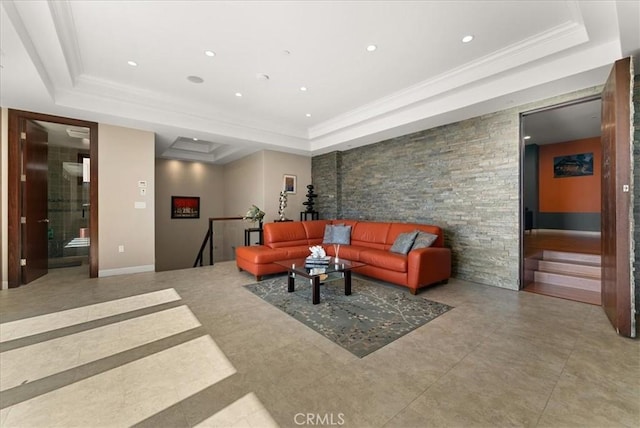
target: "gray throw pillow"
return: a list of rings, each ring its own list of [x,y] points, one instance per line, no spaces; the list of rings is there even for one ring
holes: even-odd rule
[[[433,234],[421,231],[418,231],[418,234],[410,250],[421,248],[426,248],[431,246],[437,239],[438,235]]]
[[[333,229],[332,238],[333,244],[350,245],[351,226],[342,226],[334,225]]]
[[[336,224],[334,225],[326,225],[325,228],[323,240],[322,244],[332,244],[334,243],[333,239],[334,233],[334,227],[339,226],[344,226],[344,224]]]
[[[390,249],[391,252],[402,254],[406,255],[411,249],[418,234],[418,231],[414,231],[412,232],[400,233],[397,237]]]
[[[333,230],[334,226],[332,225],[326,225],[325,228],[323,240],[323,244],[332,244],[333,242]]]

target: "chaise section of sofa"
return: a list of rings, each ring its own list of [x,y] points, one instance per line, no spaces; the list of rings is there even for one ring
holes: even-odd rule
[[[438,226],[410,223],[374,222],[347,220],[317,220],[312,221],[269,223],[264,226],[264,245],[259,246],[241,247],[236,248],[236,261],[238,269],[246,271],[254,275],[259,282],[264,275],[284,272],[284,268],[273,262],[290,259],[303,258],[309,255],[309,246],[322,245],[330,256],[335,256],[335,250],[333,245],[322,244],[326,226],[332,224],[351,226],[350,245],[340,245],[339,258],[365,263],[354,271],[358,273],[392,283],[408,287],[414,295],[418,289],[434,284],[447,281],[451,273],[451,250],[444,247],[443,230]],[[438,236],[430,247],[411,250],[405,255],[389,251],[401,233],[412,232],[417,230]]]

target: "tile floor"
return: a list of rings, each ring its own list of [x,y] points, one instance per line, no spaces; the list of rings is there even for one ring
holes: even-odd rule
[[[132,426],[167,427],[207,426],[260,427],[280,426],[411,427],[446,426],[636,427],[640,425],[640,341],[617,337],[599,307],[529,293],[515,292],[456,280],[424,291],[418,295],[452,305],[456,308],[361,360],[243,289],[254,278],[237,270],[231,261],[213,267],[92,279],[85,278],[86,267],[59,269],[23,288],[0,291],[0,427],[54,427]]]

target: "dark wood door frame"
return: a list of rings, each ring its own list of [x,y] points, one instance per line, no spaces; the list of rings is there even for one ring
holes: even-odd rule
[[[20,120],[20,125],[26,132],[26,138],[22,139],[22,155],[23,173],[29,178],[22,183],[21,213],[26,220],[21,227],[21,242],[27,244],[21,248],[22,258],[27,260],[26,265],[21,267],[21,274],[22,282],[26,284],[48,273],[48,230],[49,226],[48,199],[48,131],[38,123],[30,120]]]
[[[90,155],[91,161],[90,178],[91,182],[90,189],[90,246],[89,257],[90,277],[94,278],[98,276],[98,165],[98,123],[19,110],[9,109],[8,114],[9,118],[8,131],[9,143],[8,154],[8,284],[10,288],[17,287],[22,284],[20,263],[21,249],[20,201],[22,188],[21,181],[22,168],[20,144],[20,124],[22,120],[33,120],[57,123],[74,126],[90,128]]]
[[[631,175],[631,127],[630,108],[632,87],[631,58],[626,58],[615,62],[603,90],[602,125],[603,164],[602,169],[602,209],[601,228],[603,233],[601,242],[602,250],[602,306],[613,326],[619,334],[629,337],[636,336],[631,294],[631,257],[630,248],[631,232],[630,224],[632,220],[630,215]]]
[[[542,111],[601,97],[603,115],[601,119],[602,135],[602,207],[601,211],[602,279],[602,306],[613,326],[620,335],[631,337],[637,337],[637,326],[635,325],[631,294],[636,290],[631,290],[630,222],[633,220],[630,216],[630,173],[631,169],[630,132],[630,99],[632,75],[630,75],[630,57],[616,62],[601,95],[521,113],[520,118],[521,149],[520,158],[520,288],[524,287],[525,277],[524,254],[523,183],[524,147],[522,120],[523,116]],[[605,115],[605,105],[610,111],[610,115]]]

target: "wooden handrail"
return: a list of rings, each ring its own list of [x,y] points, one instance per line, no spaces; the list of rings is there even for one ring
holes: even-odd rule
[[[213,248],[213,221],[243,220],[245,218],[240,216],[241,217],[212,217],[208,218],[208,229],[206,233],[199,251],[195,261],[193,267],[202,266],[203,264],[203,258],[204,248],[205,250],[208,241],[209,245],[209,251],[210,265],[214,265]]]

